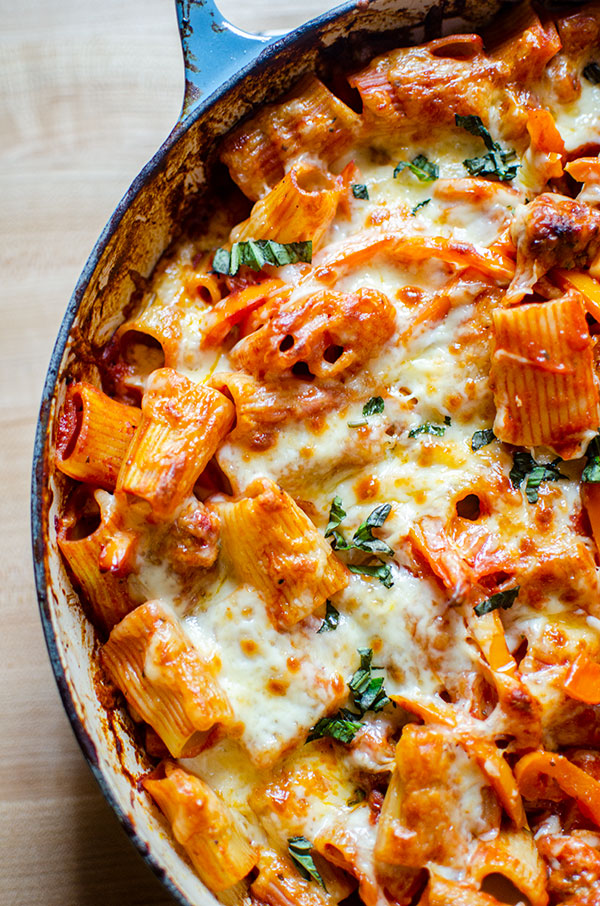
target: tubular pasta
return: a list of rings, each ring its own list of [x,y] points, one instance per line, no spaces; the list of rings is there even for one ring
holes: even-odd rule
[[[59,421],[56,462],[59,469],[72,478],[110,490],[115,487],[119,470],[131,440],[141,419],[141,410],[118,402],[86,382],[79,382],[69,387]]]
[[[265,479],[256,481],[246,489],[245,496],[238,500],[220,504],[218,510],[220,518],[223,553],[241,579],[254,585],[265,598],[269,612],[275,624],[288,629],[322,605],[326,599],[346,586],[348,582],[347,572],[332,552],[330,547],[290,496],[271,481]]]
[[[311,373],[322,378],[333,378],[358,368],[380,349],[394,332],[395,311],[385,295],[374,290],[360,289],[354,293],[344,293],[326,290],[309,297],[300,304],[292,300],[270,313],[262,326],[237,343],[231,353],[232,363],[259,377],[269,374],[276,375],[288,372],[299,363],[305,363]]]
[[[61,521],[58,533],[58,543],[61,551],[90,603],[95,620],[104,630],[109,630],[129,613],[137,605],[136,594],[130,585],[129,576],[136,568],[137,535],[124,527],[122,514],[113,496],[103,491],[96,491],[94,497],[100,511],[100,523],[94,531],[82,537],[78,537],[78,514],[74,512],[68,513]]]
[[[478,114],[484,109],[484,96],[490,90],[489,64],[483,51],[483,41],[478,35],[467,34],[438,39],[418,47],[403,48],[374,59],[367,67],[350,78],[349,83],[359,91],[363,102],[365,120],[369,130],[391,129],[408,120],[435,122],[453,122],[455,113]]]
[[[156,731],[174,757],[179,757],[196,733],[208,730],[216,723],[231,724],[232,716],[229,703],[216,678],[219,665],[213,660],[203,659],[182,629],[172,609],[158,601],[151,601],[138,607],[122,620],[112,631],[109,639],[102,649],[102,661],[109,675],[138,715]]]
[[[597,379],[594,372],[592,344],[581,298],[577,293],[570,293],[557,300],[523,305],[515,309],[494,310],[493,317],[495,340],[491,376],[497,410],[494,428],[496,436],[508,443],[530,447],[540,445],[548,446],[564,459],[578,457],[596,432],[600,419]]]
[[[452,732],[444,728],[418,727],[408,723],[403,730],[396,752],[396,769],[389,786],[380,816],[375,853],[376,858],[386,863],[418,868],[428,862],[454,866],[458,866],[468,850],[471,831],[460,807],[460,796],[453,780],[458,769],[467,777],[467,763],[470,782],[486,784],[476,765],[468,763],[466,757],[458,760],[459,745]],[[500,819],[492,810],[487,818],[492,826]]]
[[[158,520],[171,518],[177,509],[190,494],[194,484],[232,424],[234,415],[232,403],[221,394],[202,385],[194,383],[171,369],[159,369],[152,374],[142,401],[142,420],[119,474],[117,491],[143,499],[149,503],[153,514]]]
[[[170,822],[175,838],[185,849],[202,880],[214,893],[231,887],[247,875],[258,861],[258,849],[248,843],[240,820],[201,779],[185,771],[172,762],[168,761],[163,766],[164,778],[146,777],[143,781],[144,787],[157,803]]]
[[[283,102],[268,107],[230,134],[223,144],[221,158],[228,167],[232,178],[252,201],[261,197],[284,176],[285,165],[310,146],[312,154],[317,155],[327,162],[333,161],[350,145],[360,128],[360,118],[336,97],[314,76],[308,76],[301,80]]]
[[[500,902],[490,894],[481,892],[468,884],[449,880],[433,873],[425,894],[423,906],[501,906]]]
[[[258,875],[251,885],[250,889],[255,901],[272,906],[331,906],[335,901],[317,885],[302,877],[292,865],[291,861],[267,847],[261,847],[258,862]]]
[[[335,215],[340,197],[346,190],[341,177],[334,177],[312,164],[298,163],[272,188],[268,194],[256,202],[248,219],[234,228],[230,237],[232,242],[254,239],[271,239],[283,243],[311,240],[313,244],[313,252],[319,246]]]
[[[546,885],[546,870],[529,829],[501,830],[494,840],[480,843],[470,867],[470,873],[476,882],[481,883],[489,874],[498,873],[509,879],[530,902],[532,906],[547,906],[548,896]]]

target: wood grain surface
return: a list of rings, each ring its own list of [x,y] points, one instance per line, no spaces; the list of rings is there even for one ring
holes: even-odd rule
[[[2,313],[0,336],[1,477],[0,514],[0,593],[2,620],[0,632],[0,898],[1,906],[167,906],[173,902],[132,847],[100,793],[81,754],[64,713],[49,664],[39,622],[32,575],[29,530],[29,487],[34,430],[44,377],[56,334],[71,291],[97,236],[132,179],[169,132],[178,115],[184,87],[174,0],[0,0],[0,286]],[[221,0],[221,9],[241,27],[256,31],[283,31],[332,5],[320,0],[271,4],[270,0]]]

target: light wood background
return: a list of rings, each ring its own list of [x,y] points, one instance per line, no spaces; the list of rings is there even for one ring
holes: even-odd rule
[[[133,178],[169,132],[178,115],[183,89],[183,76],[173,0],[0,0],[0,481],[0,871],[0,905],[11,906],[168,906],[172,901],[132,847],[100,793],[79,749],[63,711],[51,672],[39,622],[32,575],[29,533],[29,482],[35,424],[44,376],[63,312],[83,264],[105,222]],[[241,27],[253,31],[282,31],[335,4],[320,0],[303,0],[302,4],[264,0],[222,0],[221,9]]]

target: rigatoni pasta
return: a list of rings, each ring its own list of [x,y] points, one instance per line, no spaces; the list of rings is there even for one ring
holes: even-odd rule
[[[69,494],[57,519],[58,541],[70,574],[99,630],[104,671],[147,740],[148,767],[138,778],[205,885],[225,902],[249,906],[500,906],[508,896],[535,906],[594,906],[600,881],[600,413],[598,374],[600,323],[600,5],[550,15],[522,2],[483,35],[459,34],[389,51],[350,74],[338,98],[339,80],[304,75],[285,97],[257,111],[225,137],[218,152],[235,185],[202,202],[206,231],[181,237],[139,286],[124,319],[90,374],[70,387],[59,423],[57,465]]]

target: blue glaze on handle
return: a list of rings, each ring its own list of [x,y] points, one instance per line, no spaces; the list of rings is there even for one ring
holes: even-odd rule
[[[190,114],[199,101],[204,100],[240,69],[257,58],[263,49],[276,39],[272,36],[247,34],[234,26],[223,17],[213,0],[176,0],[177,14],[185,67],[186,82],[182,118]]]

